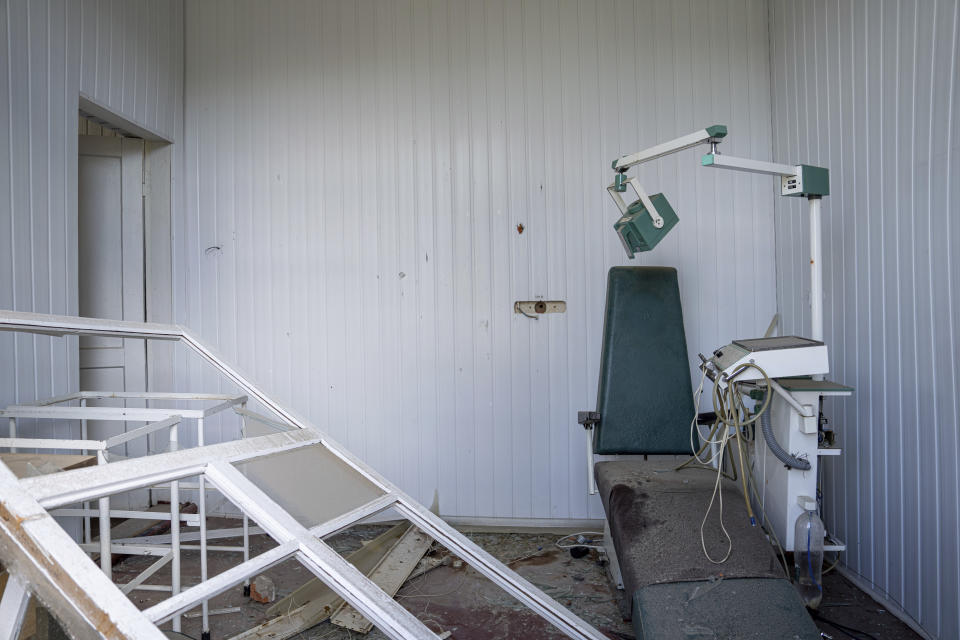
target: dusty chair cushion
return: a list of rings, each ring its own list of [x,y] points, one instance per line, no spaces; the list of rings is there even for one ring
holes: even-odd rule
[[[709,503],[716,476],[712,472],[694,469],[672,472],[673,461],[660,460],[644,462],[639,460],[600,462],[595,465],[595,475],[621,570],[625,591],[630,594],[650,584],[705,580],[722,574],[726,578],[784,578],[784,573],[760,527],[750,525],[742,495],[734,483],[724,479],[724,523],[734,543],[730,558],[721,565],[713,564],[705,557],[701,547],[700,525]],[[726,540],[719,526],[718,506],[716,503],[704,528],[707,549],[715,559],[721,559],[726,551]]]
[[[633,597],[633,625],[637,640],[652,640],[686,638],[701,640],[720,639],[755,640],[819,640],[821,634],[806,611],[798,593],[786,579],[753,578],[725,579],[710,581],[684,582],[651,585],[638,590]]]
[[[693,469],[672,472],[672,460],[643,461],[637,460],[598,463],[595,468],[598,487],[608,518],[626,592],[632,599],[633,626],[638,640],[662,640],[680,638],[817,640],[820,634],[793,587],[786,578],[759,526],[751,528],[741,494],[732,482],[724,480],[724,522],[733,542],[730,558],[719,566],[708,561],[701,550],[700,524],[708,504],[716,476],[711,472]],[[719,529],[719,516],[713,512],[704,529],[707,548],[717,560],[725,554],[726,541]]]
[[[689,426],[694,413],[690,364],[688,358],[676,269],[665,267],[614,267],[609,270],[597,405],[601,418],[594,432],[594,451],[599,454],[691,454]]]

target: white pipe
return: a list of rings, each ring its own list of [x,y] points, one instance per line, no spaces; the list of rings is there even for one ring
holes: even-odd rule
[[[111,509],[110,514],[110,518],[125,519],[154,520],[169,521],[171,516],[164,512]],[[57,517],[81,517],[86,516],[99,515],[99,510],[90,510],[78,508],[57,508],[49,511],[50,515]],[[197,526],[200,518],[195,514],[181,514],[179,517],[180,521],[185,523],[189,526]]]
[[[813,197],[808,200],[809,204],[810,232],[810,279],[811,339],[823,341],[823,284],[822,251],[821,210],[821,198]]]
[[[88,543],[92,543],[92,532],[91,517],[85,517],[83,521],[84,535],[84,542]],[[86,419],[82,419],[80,423],[81,425],[81,440],[87,440],[88,430],[88,424]],[[86,398],[80,398],[80,407],[84,409],[87,405],[87,401]],[[83,502],[81,506],[85,509],[90,509],[90,502]],[[89,455],[89,450],[82,450],[83,455]]]
[[[86,418],[82,418],[80,422],[81,428],[81,440],[87,440],[88,428],[88,424]],[[86,408],[87,404],[86,398],[80,398],[80,408]],[[88,450],[83,450],[82,452],[83,456],[88,454]]]
[[[99,530],[100,552],[100,565],[102,570],[108,578],[112,580],[111,534],[110,513],[110,500],[109,496],[99,497]],[[104,450],[97,450],[97,461],[98,465],[103,465],[107,463]]]
[[[593,470],[594,464],[594,453],[592,447],[593,433],[593,428],[585,429],[586,437],[587,469],[589,494],[593,495],[597,493],[597,489]]]
[[[173,480],[170,485],[171,525],[171,548],[173,556],[171,571],[171,593],[174,597],[181,592],[181,548],[179,498],[179,480]],[[178,435],[179,423],[174,423],[169,429],[169,451],[178,451]],[[172,631],[181,632],[181,615],[175,615],[172,621]]]
[[[198,508],[199,515],[200,543],[201,582],[205,582],[208,578],[207,551],[206,493],[205,480],[205,475],[201,474],[198,479],[199,483]],[[204,599],[201,603],[202,620],[201,629],[201,637],[205,640],[209,637],[209,607],[208,600]],[[204,446],[204,419],[200,417],[197,421],[197,438],[198,448]]]
[[[242,519],[243,540],[243,561],[246,562],[250,559],[249,554],[249,538],[250,534],[249,527],[249,519],[245,512]],[[247,438],[246,429],[246,419],[243,413],[240,413],[241,427],[241,439]],[[246,577],[243,582],[244,594],[248,596],[250,582],[249,577]],[[246,412],[246,400],[239,405],[242,412]]]

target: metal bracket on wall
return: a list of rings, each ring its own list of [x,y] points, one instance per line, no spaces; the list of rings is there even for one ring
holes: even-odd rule
[[[528,317],[535,318],[539,315],[547,313],[564,313],[566,310],[566,301],[561,301],[530,300],[532,301],[516,301],[514,304],[514,312],[518,314],[522,314]]]

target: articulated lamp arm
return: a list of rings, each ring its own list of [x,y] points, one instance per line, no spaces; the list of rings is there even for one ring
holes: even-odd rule
[[[619,173],[625,172],[632,166],[649,161],[704,143],[710,143],[714,145],[722,140],[727,134],[727,126],[718,124],[649,148],[635,153],[623,156],[613,161],[612,168]]]
[[[716,152],[716,146],[727,133],[726,125],[714,125],[638,152],[620,157],[611,163],[615,174],[614,181],[606,188],[622,215],[615,228],[630,259],[634,257],[634,252],[651,250],[678,220],[662,193],[650,198],[635,177],[627,177],[627,171],[634,166],[705,143],[711,144],[711,152]],[[628,204],[621,194],[625,192],[628,184],[635,190],[638,199]]]

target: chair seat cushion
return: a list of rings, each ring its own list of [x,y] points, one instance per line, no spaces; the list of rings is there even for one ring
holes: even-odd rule
[[[680,638],[703,640],[819,640],[820,634],[792,584],[786,579],[725,579],[720,580],[672,583],[651,585],[638,590],[633,597],[633,624],[637,640],[672,640]]]
[[[625,588],[628,594],[651,584],[706,580],[721,574],[724,578],[784,578],[783,570],[761,528],[750,525],[742,495],[735,484],[727,479],[723,481],[723,521],[732,539],[732,553],[724,564],[713,564],[705,557],[701,546],[700,525],[708,506],[716,479],[715,473],[700,469],[671,470],[676,463],[673,459],[661,459],[601,462],[594,465],[597,485],[605,509]],[[715,559],[723,558],[728,544],[720,528],[718,511],[719,503],[715,503],[704,528],[706,548]]]

